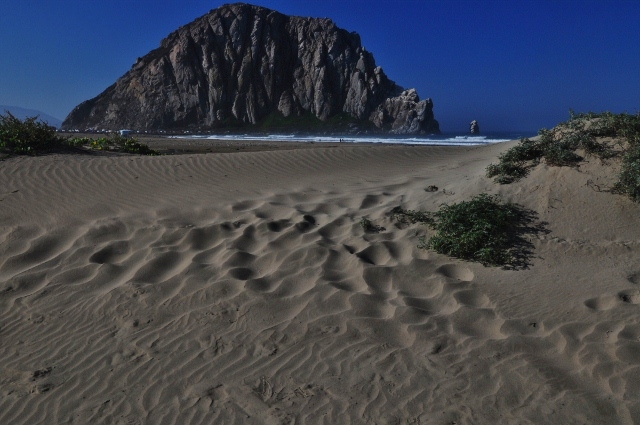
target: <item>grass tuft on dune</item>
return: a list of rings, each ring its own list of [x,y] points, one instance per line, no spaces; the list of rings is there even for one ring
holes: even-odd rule
[[[494,177],[495,182],[501,184],[509,184],[527,176],[531,170],[542,161],[551,166],[577,166],[588,157],[597,157],[605,164],[609,164],[608,160],[622,159],[619,166],[618,179],[610,191],[627,195],[636,202],[640,201],[640,115],[614,114],[609,112],[576,114],[572,112],[570,119],[549,130],[541,129],[537,138],[533,139],[522,138],[519,143],[500,155],[497,164],[490,164],[486,170],[487,177]]]

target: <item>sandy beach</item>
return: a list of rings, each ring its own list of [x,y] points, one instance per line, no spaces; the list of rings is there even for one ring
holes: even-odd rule
[[[184,142],[159,140],[180,154],[152,157],[104,153],[51,154],[34,157],[11,157],[0,162],[0,423],[5,424],[513,424],[632,424],[640,418],[640,207],[627,198],[598,190],[612,184],[614,177],[593,158],[577,168],[538,165],[527,179],[502,187],[484,176],[486,167],[515,142],[479,147],[428,147],[331,144],[280,144],[185,147]],[[429,228],[416,224],[399,226],[388,217],[394,207],[435,211],[443,203],[459,202],[481,193],[497,194],[534,212],[541,231],[528,235],[532,250],[526,267],[512,271],[459,260],[418,248],[419,237],[431,234]],[[359,223],[364,216],[386,230],[368,234]]]

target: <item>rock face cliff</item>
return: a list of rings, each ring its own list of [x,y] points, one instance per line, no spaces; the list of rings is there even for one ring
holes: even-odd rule
[[[438,133],[440,128],[432,113],[433,104],[430,99],[420,101],[415,90],[404,90],[388,78],[380,67],[376,66],[373,56],[362,47],[359,35],[338,28],[330,19],[291,17],[265,8],[243,4],[231,4],[216,9],[175,31],[162,41],[160,47],[137,60],[130,70],[98,96],[77,106],[62,123],[64,129],[112,129],[127,128],[137,130],[205,130],[231,126],[254,124],[273,114],[292,119],[312,115],[325,122],[338,114],[345,114],[351,119],[371,122],[379,129],[399,134]]]

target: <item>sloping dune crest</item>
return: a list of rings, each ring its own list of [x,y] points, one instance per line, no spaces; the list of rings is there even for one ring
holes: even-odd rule
[[[529,178],[509,186],[497,186],[483,176],[485,167],[509,144],[474,148],[379,146],[355,146],[227,154],[153,157],[56,155],[0,161],[0,326],[0,423],[228,424],[342,423],[517,424],[631,424],[640,417],[640,282],[638,207],[625,198],[593,190],[588,179],[606,184],[608,176],[592,163],[578,169],[538,166]],[[527,270],[503,270],[460,261],[417,248],[418,239],[429,231],[420,225],[396,226],[387,215],[394,206],[435,211],[440,204],[456,202],[482,192],[496,193],[537,212],[539,221],[546,221],[549,233],[531,236],[533,255]],[[386,230],[368,234],[359,223],[363,216]],[[439,187],[437,192],[424,191],[430,184]]]

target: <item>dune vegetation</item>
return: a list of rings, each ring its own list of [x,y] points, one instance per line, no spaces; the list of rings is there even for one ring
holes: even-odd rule
[[[406,210],[396,206],[390,213],[391,220],[404,224],[420,223],[428,225],[435,233],[429,238],[421,237],[419,247],[433,250],[438,253],[469,261],[478,262],[486,266],[501,266],[514,269],[526,267],[531,253],[531,246],[523,236],[545,230],[539,225],[531,226],[537,214],[513,203],[504,203],[497,195],[480,194],[469,200],[451,204],[442,204],[437,212]]]
[[[578,166],[589,157],[599,158],[603,166],[616,167],[617,180],[607,191],[626,195],[636,202],[640,202],[640,115],[604,113],[592,113],[576,114],[571,112],[570,119],[549,130],[543,128],[535,139],[524,138],[517,144],[500,155],[497,163],[489,165],[486,170],[487,177],[493,177],[496,183],[509,184],[525,178],[533,168],[542,163],[552,166]],[[437,212],[405,210],[397,206],[390,213],[391,219],[404,224],[422,223],[432,228],[436,233],[428,239],[423,237],[420,247],[469,261],[480,262],[486,266],[525,267],[530,253],[529,247],[522,235],[545,230],[540,225],[532,226],[536,213],[512,203],[502,203],[499,197],[481,194],[467,201],[451,204],[443,204]]]
[[[65,148],[79,148],[99,150],[107,150],[117,152],[145,155],[157,155],[158,153],[135,139],[115,134],[99,138],[79,137],[64,138],[57,133],[55,128],[38,120],[37,116],[31,117],[21,120],[6,110],[5,115],[0,115],[0,152],[16,155],[35,155]]]
[[[494,177],[495,183],[508,184],[526,177],[531,169],[542,162],[552,166],[577,166],[588,157],[598,157],[603,165],[617,167],[617,182],[608,190],[614,193],[626,194],[636,202],[640,201],[640,114],[614,114],[609,112],[576,114],[571,112],[570,119],[549,130],[545,129],[540,130],[538,137],[532,139],[524,138],[515,146],[500,155],[496,164],[490,164],[487,168],[487,177]]]

